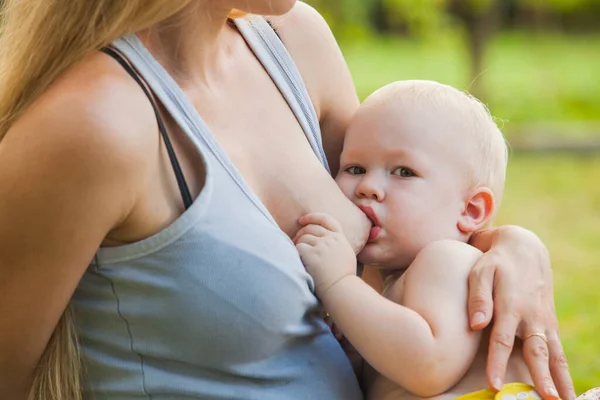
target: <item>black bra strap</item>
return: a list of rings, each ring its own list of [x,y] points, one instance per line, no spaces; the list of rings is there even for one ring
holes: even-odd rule
[[[144,83],[128,62],[117,52],[109,47],[101,48],[101,51],[115,59],[132,77],[140,86],[148,98],[154,110],[160,132],[165,144],[175,175],[177,182],[183,201],[185,209],[189,208],[193,202],[192,196],[191,195],[182,170],[163,122],[161,118],[157,104]]]

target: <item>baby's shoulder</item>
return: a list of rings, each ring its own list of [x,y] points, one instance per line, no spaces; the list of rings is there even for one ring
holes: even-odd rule
[[[405,293],[413,288],[434,287],[440,289],[448,287],[458,290],[463,287],[465,291],[468,285],[468,277],[472,268],[483,253],[475,247],[463,242],[452,240],[439,240],[429,244],[422,249],[404,273],[398,274],[387,280],[383,295],[390,300],[402,305]]]
[[[451,240],[441,240],[429,244],[421,250],[402,277],[402,291],[405,296],[407,292],[422,291],[424,287],[435,292],[446,292],[457,293],[466,292],[468,288],[468,278],[472,268],[481,256],[482,252],[474,247],[462,242]]]
[[[439,277],[445,277],[449,278],[456,275],[463,276],[469,273],[471,269],[483,253],[478,249],[466,243],[454,240],[441,240],[430,243],[419,252],[407,271],[407,276],[410,277],[433,274]]]

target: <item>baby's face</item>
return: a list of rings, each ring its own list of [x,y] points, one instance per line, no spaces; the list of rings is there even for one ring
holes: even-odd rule
[[[360,108],[347,131],[341,159],[340,171],[336,179],[343,192],[370,217],[374,224],[368,243],[359,255],[359,260],[365,264],[391,268],[407,267],[423,247],[435,240],[446,239],[466,240],[457,227],[458,220],[465,207],[465,201],[469,189],[466,175],[469,144],[457,140],[461,135],[452,132],[452,119],[429,110],[406,107],[400,109],[392,104]]]

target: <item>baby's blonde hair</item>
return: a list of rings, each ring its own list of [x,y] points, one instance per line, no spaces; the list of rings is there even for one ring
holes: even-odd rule
[[[443,111],[449,115],[454,115],[459,123],[460,132],[468,135],[465,139],[476,145],[470,166],[471,187],[488,187],[494,195],[495,209],[497,209],[501,200],[504,188],[508,158],[508,147],[503,135],[486,106],[474,96],[448,85],[433,81],[419,80],[395,81],[376,91],[362,104],[366,105],[392,101],[400,107],[407,105],[421,107],[428,107],[435,111]]]

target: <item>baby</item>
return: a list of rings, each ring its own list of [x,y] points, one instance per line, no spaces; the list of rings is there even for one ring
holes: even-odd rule
[[[440,399],[471,398],[494,398],[495,393],[484,389],[488,386],[485,371],[489,333],[470,330],[466,308],[469,272],[482,253],[467,243],[472,235],[489,224],[498,209],[506,177],[507,149],[503,136],[484,105],[474,98],[450,86],[428,81],[404,81],[391,84],[372,94],[358,110],[346,135],[337,182],[342,190],[374,223],[367,243],[358,257],[363,264],[380,268],[386,277],[382,296],[356,276],[356,258],[337,221],[327,214],[309,214],[300,219],[301,229],[294,240],[307,270],[314,279],[317,295],[337,326],[368,364],[364,376],[366,398],[375,400],[435,398]],[[540,398],[530,385],[532,381],[520,351],[513,351],[506,375],[507,382],[520,382],[505,386],[500,398],[513,399]],[[527,340],[544,340],[534,336]]]

